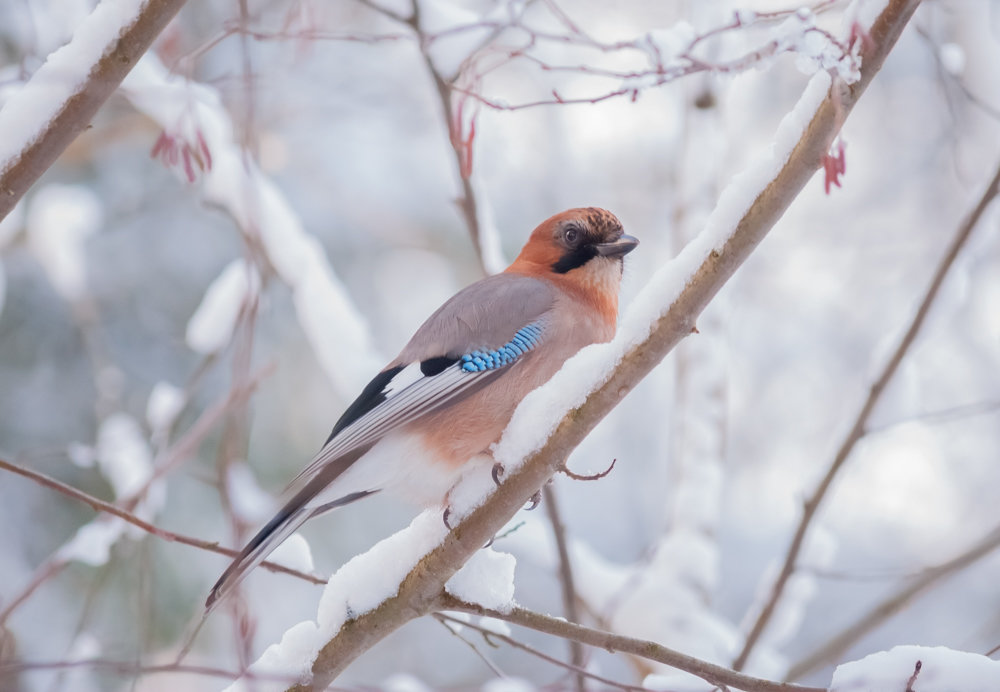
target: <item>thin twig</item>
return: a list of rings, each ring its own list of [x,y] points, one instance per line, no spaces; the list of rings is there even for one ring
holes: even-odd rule
[[[0,663],[0,681],[6,676],[33,671],[60,670],[77,668],[107,670],[125,675],[175,674],[191,674],[235,680],[243,676],[249,679],[268,681],[286,682],[292,680],[292,676],[286,675],[233,671],[207,666],[188,665],[184,664],[138,665],[132,662],[106,659],[86,659],[74,661],[27,661]]]
[[[631,654],[667,665],[692,674],[714,685],[731,687],[748,692],[827,692],[822,688],[808,687],[756,678],[687,655],[652,642],[603,631],[583,626],[521,608],[515,607],[508,614],[461,601],[447,594],[442,601],[442,608],[488,616],[541,632],[611,651]]]
[[[789,579],[795,571],[797,561],[807,533],[820,505],[826,496],[835,477],[858,442],[866,433],[868,420],[877,403],[921,329],[946,277],[959,253],[987,208],[1000,191],[1000,164],[992,179],[972,211],[961,224],[940,262],[918,308],[895,350],[874,382],[847,435],[842,442],[819,485],[805,504],[803,514],[786,554],[783,564],[766,603],[747,636],[744,646],[732,665],[737,670],[742,669],[771,618]]]
[[[962,554],[945,563],[926,570],[901,590],[877,604],[857,620],[790,667],[785,677],[787,681],[799,679],[840,655],[863,636],[900,611],[913,600],[945,579],[966,568],[1000,548],[1000,525]]]
[[[484,274],[491,273],[485,259],[478,213],[478,206],[471,180],[471,172],[464,163],[467,153],[462,151],[465,146],[462,140],[462,123],[458,114],[453,114],[452,93],[452,83],[441,74],[431,58],[428,45],[422,39],[419,43],[421,56],[426,68],[434,83],[448,131],[449,139],[463,191],[457,202],[467,226],[480,267]],[[412,0],[412,14],[407,22],[419,37],[423,36],[420,20],[419,4],[417,0]],[[473,141],[469,141],[467,146],[471,148]]]
[[[113,504],[106,502],[39,472],[24,468],[0,459],[0,469],[20,475],[89,505],[96,510],[119,518],[155,536],[164,540],[202,549],[232,558],[239,554],[238,550],[223,547],[215,543],[162,529]],[[291,575],[315,584],[322,584],[326,581],[318,577],[271,562],[265,562],[261,565],[273,572]],[[0,615],[0,623],[4,617]]]
[[[580,623],[572,566],[566,540],[566,533],[558,503],[557,496],[552,484],[547,484],[543,489],[543,502],[551,525],[559,559],[559,573],[562,590],[563,607],[565,616],[570,622]],[[583,648],[579,642],[570,640],[569,644],[571,661],[574,667],[582,670],[586,662]],[[584,676],[578,672],[575,677],[577,691],[582,692],[585,688]]]
[[[449,622],[459,623],[463,627],[469,624],[456,619],[437,614],[435,617],[441,625],[457,638],[469,647],[484,663],[495,676],[502,678],[507,677],[505,673],[473,642],[463,637],[458,626],[452,627]]]
[[[576,664],[567,663],[538,650],[511,637],[487,628],[455,618],[445,613],[435,613],[434,617],[442,622],[453,622],[480,632],[487,641],[495,639],[527,652],[541,659],[571,671],[579,678],[583,679],[588,678],[595,680],[603,684],[608,685],[631,692],[643,692],[644,688],[637,687],[599,676]]]

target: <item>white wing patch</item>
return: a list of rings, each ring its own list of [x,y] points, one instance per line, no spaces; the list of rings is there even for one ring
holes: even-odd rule
[[[383,394],[387,399],[392,397],[397,393],[417,382],[424,377],[421,368],[420,363],[415,362],[410,364],[392,378],[383,390]]]

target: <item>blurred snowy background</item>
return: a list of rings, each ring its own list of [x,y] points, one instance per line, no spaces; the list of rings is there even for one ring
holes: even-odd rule
[[[676,52],[694,37],[732,22],[735,10],[794,10],[782,3],[420,0],[421,42],[407,23],[408,0],[373,7],[359,0],[204,0],[189,4],[82,136],[0,225],[0,457],[113,503],[141,494],[128,510],[168,531],[236,547],[272,512],[282,489],[319,447],[343,409],[434,308],[459,288],[511,259],[536,223],[569,206],[602,206],[615,212],[642,244],[628,259],[623,309],[649,276],[695,235],[724,184],[765,147],[808,80],[803,55],[777,54],[740,70],[699,72],[658,85],[655,78],[615,76],[649,68],[649,47]],[[616,468],[597,483],[555,479],[585,620],[729,665],[738,656],[811,495],[914,312],[947,245],[992,178],[1000,157],[1000,6],[988,0],[926,1],[843,130],[848,174],[827,195],[819,174],[700,320],[698,329],[577,449],[570,466],[581,474]],[[1000,238],[995,204],[977,226],[808,532],[797,569],[745,670],[779,680],[841,631],[932,568],[963,554],[1000,526]],[[0,663],[100,659],[142,667],[172,663],[227,558],[112,523],[84,504],[30,480],[0,470]],[[834,663],[906,642],[986,653],[1000,645],[1000,555],[987,549],[966,565],[798,676],[799,681],[826,686]],[[477,689],[496,675],[463,641],[429,618],[400,629],[355,663],[338,683],[399,689]],[[289,626],[314,614],[321,587],[258,569],[245,585],[245,612],[218,610],[185,662],[233,672],[254,659]],[[9,98],[90,12],[91,0],[8,0],[0,4],[0,103]],[[415,510],[378,496],[306,527],[316,573],[322,576],[408,522]],[[198,673],[137,674],[126,665],[0,673],[2,690],[219,690],[225,681]],[[563,613],[550,527],[543,510],[517,516],[524,525],[495,545],[517,556],[517,600],[533,610]],[[767,43],[782,24],[741,14],[746,24],[698,43],[699,59],[719,67]],[[515,649],[491,647],[464,633],[504,673],[540,684],[570,685],[565,672]],[[596,652],[590,668],[632,685],[657,670],[651,664]],[[463,171],[478,206],[480,253],[462,213]],[[436,83],[462,73],[457,87],[480,94],[486,102],[454,92],[447,111]],[[564,658],[566,643],[517,630],[517,638]],[[824,3],[818,24],[838,32],[846,3]],[[309,572],[304,545],[286,558]],[[530,46],[528,58],[509,60],[512,48]]]

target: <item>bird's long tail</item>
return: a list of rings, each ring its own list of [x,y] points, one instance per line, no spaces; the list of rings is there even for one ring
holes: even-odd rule
[[[205,603],[206,610],[210,610],[229,593],[256,567],[272,552],[308,520],[322,514],[360,499],[377,491],[377,489],[352,492],[330,502],[318,506],[308,504],[324,490],[361,454],[352,455],[350,459],[338,459],[336,464],[330,464],[312,479],[284,505],[281,509],[247,544],[223,573],[213,587]]]

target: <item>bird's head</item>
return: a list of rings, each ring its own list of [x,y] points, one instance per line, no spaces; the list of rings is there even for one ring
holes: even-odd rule
[[[617,298],[623,267],[622,258],[639,244],[637,239],[624,233],[620,221],[611,213],[603,209],[590,207],[568,210],[549,218],[536,228],[514,262],[506,271],[533,275],[548,279],[589,299],[614,306],[612,311],[617,312]]]

